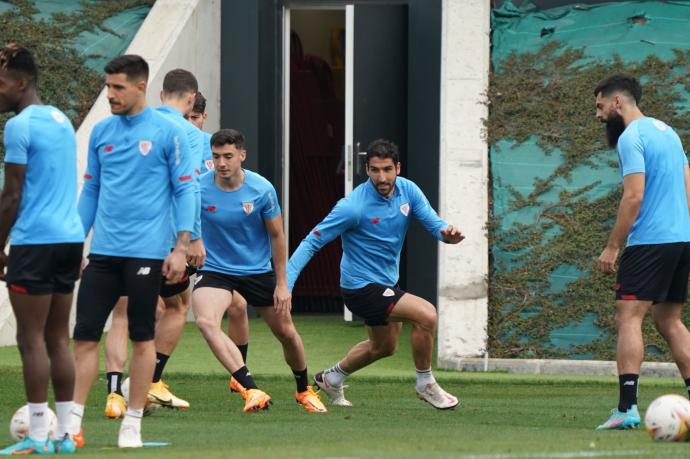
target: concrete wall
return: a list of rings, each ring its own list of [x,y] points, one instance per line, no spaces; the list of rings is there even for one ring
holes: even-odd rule
[[[157,0],[128,49],[127,54],[138,54],[146,59],[150,67],[149,88],[147,98],[148,103],[154,107],[160,104],[159,95],[165,73],[173,68],[182,68],[192,71],[199,81],[200,89],[208,100],[207,104],[208,120],[205,125],[205,130],[212,132],[219,128],[220,110],[220,0]],[[77,132],[78,164],[79,187],[81,188],[87,159],[88,140],[93,125],[111,114],[104,90],[98,97],[94,105]],[[15,345],[16,326],[7,295],[7,290],[3,288],[0,292],[0,345]]]
[[[439,297],[438,366],[446,368],[456,368],[454,362],[463,357],[482,355],[486,350],[488,308],[488,241],[485,228],[488,216],[488,147],[483,135],[482,119],[488,117],[484,94],[488,86],[490,51],[490,2],[483,0],[444,0],[443,11],[441,93],[440,214],[450,223],[457,225],[467,238],[458,246],[442,244],[439,253]]]

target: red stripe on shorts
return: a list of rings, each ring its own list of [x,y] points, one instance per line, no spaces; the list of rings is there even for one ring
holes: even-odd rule
[[[12,284],[8,284],[8,287],[12,292],[22,294],[28,294],[28,292],[26,288],[18,285]]]

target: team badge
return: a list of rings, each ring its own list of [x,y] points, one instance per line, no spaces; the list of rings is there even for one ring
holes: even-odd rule
[[[139,149],[140,153],[144,156],[148,155],[152,148],[152,142],[148,140],[142,140],[140,141],[139,142]]]
[[[387,297],[391,297],[395,295],[395,293],[392,289],[388,288],[382,293],[382,296]]]
[[[254,209],[254,203],[252,202],[243,202],[242,204],[244,212],[248,215],[251,214]]]
[[[205,160],[205,166],[207,170],[213,170],[214,168],[214,164],[212,160]]]
[[[400,210],[403,215],[407,217],[409,213],[410,208],[409,203],[405,203],[400,206]]]
[[[56,110],[52,110],[51,113],[52,118],[58,123],[62,124],[65,120],[65,116],[60,112]]]

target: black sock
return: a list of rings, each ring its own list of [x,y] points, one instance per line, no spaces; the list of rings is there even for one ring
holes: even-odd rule
[[[620,395],[618,409],[621,412],[625,412],[633,405],[637,405],[637,401],[638,381],[639,375],[635,374],[624,374],[619,376],[619,387]]]
[[[248,347],[248,343],[245,344],[239,345],[237,345],[237,346],[242,356],[243,361],[246,365],[247,361]]]
[[[689,399],[690,397],[690,378],[684,380],[688,393]]]
[[[253,389],[257,388],[257,387],[249,371],[245,365],[231,375],[246,389]]]
[[[307,390],[308,384],[307,370],[306,368],[300,371],[292,370],[294,376],[296,381],[297,388],[297,392],[303,392]]]
[[[122,396],[121,386],[123,374],[122,372],[107,372],[107,388],[108,394],[109,394],[114,392]]]
[[[170,357],[171,356],[163,354],[156,352],[156,364],[152,381],[154,383],[159,382],[162,377],[162,374],[167,362]]]

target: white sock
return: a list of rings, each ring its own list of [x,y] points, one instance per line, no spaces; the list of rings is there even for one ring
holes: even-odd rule
[[[324,371],[323,376],[331,386],[340,386],[349,375],[349,373],[345,372],[340,366],[338,362],[334,366]]]
[[[29,438],[38,442],[44,442],[48,439],[49,421],[48,405],[47,401],[42,403],[28,403],[29,409]]]
[[[143,409],[134,409],[128,407],[124,418],[121,425],[126,426],[124,425],[133,426],[139,432],[141,428],[141,423],[143,415]]]
[[[71,435],[77,435],[81,430],[82,421],[84,413],[84,405],[73,402],[70,413],[70,420],[68,423],[68,433]]]
[[[71,413],[73,402],[69,401],[57,402],[56,400],[55,404],[57,419],[57,428],[55,434],[56,438],[61,439],[69,432],[69,427],[71,420]]]
[[[418,391],[422,391],[428,384],[434,384],[436,381],[432,373],[432,369],[430,368],[426,370],[422,370],[416,369],[416,377],[417,375],[416,383],[416,387]]]

